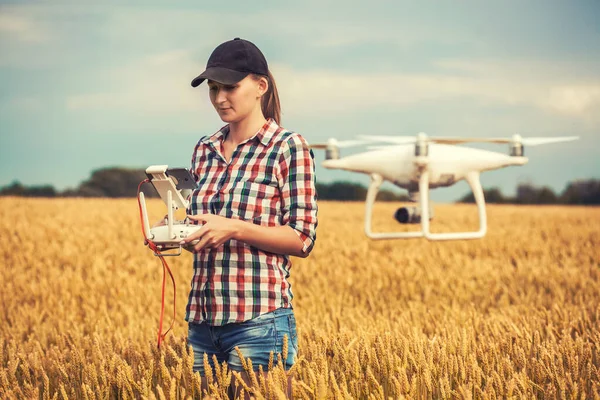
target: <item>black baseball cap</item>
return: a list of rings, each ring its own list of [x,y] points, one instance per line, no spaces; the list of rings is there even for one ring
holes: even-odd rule
[[[208,60],[206,70],[197,77],[191,81],[191,86],[196,87],[207,79],[228,85],[234,84],[245,78],[249,73],[253,73],[261,75],[268,76],[268,65],[264,56],[257,46],[249,41],[235,37],[234,39],[221,44],[213,51]]]

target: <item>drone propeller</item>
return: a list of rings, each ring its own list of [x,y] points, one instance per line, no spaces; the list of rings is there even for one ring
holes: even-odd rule
[[[529,146],[534,146],[544,144],[570,141],[577,140],[578,136],[558,137],[539,137],[523,138],[519,135],[515,135],[511,138],[478,138],[456,137],[427,137],[424,133],[420,133],[416,136],[386,136],[360,135],[359,137],[366,140],[385,142],[395,144],[411,144],[420,141],[424,141],[443,144],[456,144],[472,142],[490,143],[505,144],[518,143]]]
[[[334,160],[340,158],[340,148],[344,148],[356,146],[364,144],[370,141],[366,140],[351,140],[339,141],[335,138],[331,138],[325,143],[321,143],[313,144],[309,147],[316,149],[325,149],[325,156],[326,160]]]
[[[569,137],[539,137],[525,138],[521,139],[521,143],[528,146],[535,146],[543,144],[572,141],[580,138],[577,136],[571,136]]]
[[[333,147],[342,148],[346,148],[361,145],[368,142],[368,140],[351,140],[339,141],[335,138],[331,138],[325,143],[321,143],[311,144],[310,147],[316,149],[327,149]]]
[[[388,136],[366,135],[358,135],[359,138],[366,140],[373,141],[384,142],[401,145],[402,144],[410,144],[415,143],[417,139],[416,136]]]

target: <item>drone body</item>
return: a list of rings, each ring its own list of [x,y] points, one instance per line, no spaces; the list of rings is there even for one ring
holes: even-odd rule
[[[428,162],[429,180],[429,188],[448,187],[465,178],[469,172],[475,171],[482,172],[512,165],[523,165],[529,160],[525,157],[512,157],[505,154],[478,149],[439,144],[429,144],[429,156],[418,156],[414,154],[414,145],[405,144],[388,147],[357,154],[334,160],[326,160],[321,164],[327,168],[344,170],[368,174],[378,173],[383,179],[411,192],[417,191],[422,162]]]
[[[494,139],[478,138],[429,138],[423,132],[414,137],[363,136],[361,140],[345,141],[339,142],[333,138],[324,144],[316,144],[310,147],[326,150],[326,159],[322,165],[330,169],[339,169],[371,175],[371,181],[366,198],[365,233],[370,239],[400,239],[425,237],[430,240],[474,239],[483,237],[487,230],[485,201],[479,177],[482,172],[514,165],[518,166],[526,164],[528,160],[524,155],[524,144],[532,146],[542,144],[574,140],[578,137],[542,138],[522,138],[516,134],[510,139],[498,138]],[[429,202],[429,190],[441,187],[448,187],[463,179],[470,185],[477,205],[480,223],[477,232],[432,233],[429,228],[429,223],[433,215]],[[371,218],[373,205],[380,186],[384,180],[409,191],[411,200],[418,203],[417,207],[404,207],[397,210],[395,217],[399,223],[421,223],[421,231],[377,233],[371,231]],[[508,143],[510,151],[506,154],[473,148],[456,146],[454,145],[468,142]],[[377,146],[369,151],[340,158],[339,148],[360,145],[370,142],[386,142],[392,145]]]

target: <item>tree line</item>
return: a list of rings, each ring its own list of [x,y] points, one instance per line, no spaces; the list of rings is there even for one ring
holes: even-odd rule
[[[141,169],[131,169],[115,167],[109,167],[93,171],[89,179],[81,183],[77,187],[59,191],[50,185],[26,186],[17,181],[0,188],[0,196],[47,197],[100,197],[119,198],[136,197],[138,184],[146,178],[145,170]],[[504,196],[497,187],[484,190],[486,203],[534,204],[551,204],[596,205],[600,204],[600,180],[591,179],[570,182],[561,193],[557,194],[551,189],[547,187],[540,187],[530,184],[520,184],[514,197]],[[358,183],[343,181],[338,181],[330,183],[316,183],[318,198],[322,200],[361,201],[366,198],[367,188],[363,185]],[[407,201],[407,195],[388,190],[381,190],[378,194],[377,201]],[[144,183],[141,188],[147,196],[152,197],[158,196],[150,183]],[[456,201],[464,203],[474,203],[474,197],[471,192]]]
[[[59,191],[50,185],[26,186],[17,181],[9,185],[0,188],[0,196],[45,197],[94,197],[127,198],[136,196],[139,183],[146,179],[145,169],[131,169],[115,167],[109,167],[93,171],[89,179],[83,182],[78,187]],[[348,182],[334,182],[330,184],[317,183],[316,187],[319,198],[325,200],[360,200],[366,197],[366,188],[358,183]],[[383,189],[378,195],[378,200],[385,201],[401,201],[406,200],[407,196]],[[140,188],[147,197],[158,197],[157,193],[150,183],[144,183]]]
[[[515,197],[508,196],[504,196],[498,188],[492,188],[484,190],[484,196],[487,203],[506,204],[554,204],[577,205],[600,205],[600,180],[592,179],[587,180],[578,180],[573,182],[569,182],[561,193],[556,193],[550,188],[546,186],[540,187],[530,184],[518,184]],[[475,202],[473,193],[471,192],[459,199],[458,202],[471,203]]]

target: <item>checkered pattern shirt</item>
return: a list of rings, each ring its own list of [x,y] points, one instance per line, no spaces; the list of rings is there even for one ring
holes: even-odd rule
[[[265,226],[276,226],[287,225],[292,227],[304,244],[303,250],[306,254],[311,251],[316,240],[317,210],[313,153],[302,136],[279,126],[271,119],[251,138],[241,143],[233,152],[229,163],[224,159],[221,144],[230,129],[228,125],[212,135],[201,138],[196,146],[193,154],[191,171],[199,186],[192,194],[188,213],[192,215],[209,213]],[[281,307],[289,309],[293,297],[289,279],[291,265],[290,256],[261,250],[246,243],[232,239],[215,249],[204,249],[194,254],[194,271],[186,313],[186,321],[197,323],[204,321],[211,325],[220,325],[248,320]]]

